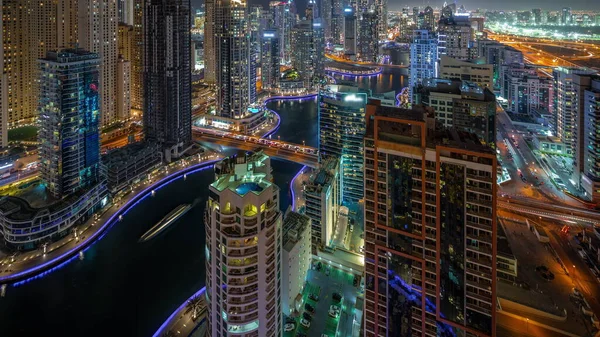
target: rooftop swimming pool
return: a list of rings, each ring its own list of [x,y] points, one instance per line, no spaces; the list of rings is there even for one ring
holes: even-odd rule
[[[262,188],[258,183],[251,182],[249,183],[245,183],[241,184],[235,189],[238,194],[243,195],[247,194],[249,192],[259,192],[263,190],[263,186]]]

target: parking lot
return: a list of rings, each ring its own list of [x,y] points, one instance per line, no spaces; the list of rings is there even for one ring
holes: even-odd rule
[[[307,281],[303,294],[303,304],[302,309],[298,316],[294,318],[295,330],[283,333],[285,337],[302,336],[348,336],[352,334],[354,316],[355,312],[354,307],[356,302],[356,298],[359,293],[359,287],[353,285],[355,277],[354,275],[331,266],[328,262],[321,261],[321,266],[320,270],[313,269],[309,270]],[[305,307],[306,303],[314,308],[314,314],[309,314],[312,318],[308,328],[301,325],[300,321],[306,311]],[[336,318],[328,315],[331,305],[335,305],[339,307],[340,311]],[[342,297],[340,301],[334,299],[333,293],[337,293]],[[310,294],[318,296],[318,300],[310,299]]]

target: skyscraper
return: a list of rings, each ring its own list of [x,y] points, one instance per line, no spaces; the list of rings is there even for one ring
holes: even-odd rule
[[[438,40],[434,33],[427,30],[415,30],[413,33],[412,42],[410,46],[409,88],[410,98],[412,100],[415,87],[423,83],[424,80],[438,77]]]
[[[6,93],[5,107],[7,114],[7,121],[11,126],[22,122],[30,124],[37,115],[37,107],[39,92],[39,87],[37,83],[38,68],[37,59],[41,58],[46,56],[47,51],[55,50],[59,47],[72,47],[77,40],[77,0],[24,1],[18,0],[2,0],[2,15],[3,13],[2,33],[4,58],[5,84],[9,89]]]
[[[119,23],[123,23],[129,25],[133,25],[134,23],[134,0],[116,0],[119,2],[117,3],[118,19]]]
[[[293,67],[297,69],[303,80],[305,87],[310,87],[314,76],[316,75],[315,62],[317,49],[315,43],[315,33],[312,20],[304,20],[296,24],[292,30],[293,51],[291,59]]]
[[[434,31],[435,29],[435,25],[434,12],[432,8],[433,7],[427,6],[422,13],[423,17],[422,23],[419,29],[426,30]]]
[[[7,103],[8,85],[7,81],[7,77],[4,70],[4,54],[3,39],[0,39],[0,147],[4,147],[8,145],[7,128],[8,122]],[[2,7],[0,4],[0,17],[2,17]]]
[[[279,68],[280,70],[279,37],[276,29],[263,30],[262,40],[261,61],[262,87],[264,90],[275,89],[278,85],[279,77],[280,73]]]
[[[378,15],[378,39],[384,41],[388,39],[388,17],[387,0],[375,0],[375,4],[377,9]]]
[[[454,130],[435,128],[433,110],[408,110],[381,106],[374,103],[367,105],[367,131],[364,139],[365,159],[364,193],[365,197],[365,336],[495,336],[496,292],[496,156],[493,150],[480,144],[475,136]]]
[[[205,65],[204,72],[204,80],[208,83],[216,83],[216,51],[215,40],[216,6],[215,8],[216,0],[205,0],[206,18],[204,32],[204,61]]]
[[[378,32],[378,19],[379,17],[378,12],[373,9],[363,10],[359,15],[358,25],[357,50],[357,58],[359,61],[366,62],[377,63],[379,45],[378,42],[379,37]]]
[[[586,197],[596,203],[600,202],[600,155],[595,149],[600,148],[600,136],[596,130],[600,129],[600,76],[595,76],[590,79],[589,87],[584,91],[582,103],[584,119],[584,130],[582,133],[583,165],[583,170],[580,181],[582,187],[586,192]]]
[[[565,144],[566,150],[566,154],[571,156],[576,157],[577,139],[578,130],[576,125],[582,125],[583,117],[579,111],[579,99],[576,88],[573,82],[575,75],[582,75],[592,73],[581,68],[573,67],[560,67],[553,70],[555,103],[554,104],[555,131],[557,136]]]
[[[335,45],[344,45],[344,4],[343,0],[332,0],[332,15],[330,24],[331,26],[332,41],[331,43]]]
[[[145,0],[134,0],[133,17],[133,56],[131,60],[131,102],[132,108],[139,110],[143,110],[144,100],[144,34],[145,34],[143,26],[144,22],[144,4]]]
[[[562,25],[571,25],[572,11],[571,7],[563,7],[562,10],[560,19]]]
[[[455,16],[453,15],[449,17],[443,17],[438,24],[438,42],[439,46],[438,53],[439,56],[444,55],[460,60],[468,60],[474,58],[476,55],[476,48],[474,48],[474,31],[470,24],[468,16]]]
[[[242,119],[248,115],[248,109],[251,103],[250,98],[250,88],[251,84],[250,71],[250,45],[248,21],[248,10],[246,1],[239,1],[225,0],[216,2],[215,40],[216,44],[217,114],[222,117],[233,119]]]
[[[281,336],[281,244],[282,240],[281,217],[279,209],[279,188],[272,183],[270,158],[259,151],[253,154],[240,154],[226,159],[215,165],[215,180],[209,187],[209,197],[206,207],[205,225],[206,233],[206,282],[208,309],[209,337],[249,335],[271,337]]]
[[[354,9],[351,7],[345,7],[344,10],[344,43],[345,55],[353,60],[356,56],[357,46],[357,18]]]
[[[100,76],[100,96],[102,108],[101,122],[102,128],[118,121],[117,106],[118,49],[117,34],[118,20],[117,5],[114,0],[78,0],[79,9],[78,26],[79,46],[91,52],[98,53],[101,59]]]
[[[182,155],[191,142],[191,79],[190,0],[146,0],[144,11],[144,82],[144,130],[146,139],[156,141],[162,148],[164,154],[163,158],[168,162]]]
[[[280,57],[283,64],[288,64],[291,62],[292,38],[292,28],[295,26],[296,22],[292,1],[270,1],[269,8],[273,15],[273,28],[277,29],[280,39],[279,48],[280,46]]]
[[[329,85],[319,91],[318,103],[319,131],[319,150],[322,155],[331,155],[341,158],[342,195],[341,199],[345,202],[355,202],[363,198],[363,155],[362,138],[364,134],[364,120],[365,108],[369,92],[362,91],[355,87],[340,85]]]
[[[40,127],[38,134],[41,177],[48,191],[56,198],[61,198],[98,182],[100,173],[100,150],[99,121],[101,114],[101,105],[99,91],[99,70],[101,62],[98,54],[79,49],[48,52],[47,57],[39,61],[41,66],[39,115]]]

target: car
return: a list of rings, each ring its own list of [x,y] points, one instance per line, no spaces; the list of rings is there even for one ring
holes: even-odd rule
[[[287,317],[286,320],[286,324],[290,323],[294,323],[296,322],[295,318],[291,317]]]
[[[326,276],[329,276],[330,272],[330,269],[328,268],[327,267],[325,272]]]
[[[340,311],[340,308],[336,305],[331,305],[329,309],[330,310],[332,310],[338,312]]]
[[[352,233],[354,229],[354,226],[352,225],[349,226],[349,231]]]
[[[312,293],[310,293],[308,297],[310,298],[308,299],[315,301],[319,301],[319,299],[318,295],[316,295]]]
[[[337,293],[333,293],[332,297],[336,302],[340,302],[342,298],[342,296],[341,295]]]
[[[304,307],[306,311],[312,314],[316,313],[315,312],[315,308],[311,305],[309,303],[305,303]]]
[[[329,310],[328,313],[328,315],[334,318],[337,318],[339,314],[339,312],[333,310]]]
[[[309,321],[312,321],[312,317],[308,312],[304,312],[302,316],[305,319]]]
[[[364,251],[364,246],[361,246],[359,250],[360,253],[363,253]]]
[[[293,323],[287,323],[286,325],[285,323],[284,330],[285,332],[289,332],[294,330],[295,328],[295,324]]]
[[[308,329],[310,326],[311,322],[303,318],[300,320],[300,324],[305,328]]]

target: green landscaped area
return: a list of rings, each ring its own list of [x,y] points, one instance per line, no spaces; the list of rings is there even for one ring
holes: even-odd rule
[[[38,128],[35,126],[24,126],[8,130],[8,141],[36,141]]]

